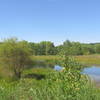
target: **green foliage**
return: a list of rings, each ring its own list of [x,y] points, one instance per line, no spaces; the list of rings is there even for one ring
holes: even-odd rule
[[[66,55],[64,54],[69,55],[82,55],[97,54],[95,53],[99,54],[100,52],[100,43],[93,43],[85,44],[87,43],[74,42],[67,40],[65,41],[64,41],[62,45],[55,46],[53,42],[49,41],[42,41],[39,43],[30,42],[24,41],[28,46],[28,48],[32,49],[31,50],[31,54],[34,55],[57,55],[61,54]],[[4,43],[2,42],[0,44],[1,45]]]
[[[68,70],[73,69],[75,72],[75,70],[78,71],[82,71],[80,70],[83,66],[74,59],[73,57],[64,55],[61,57],[60,64],[60,65],[64,67]]]
[[[19,42],[16,38],[12,38],[10,39],[4,40],[3,44],[0,46],[0,64],[2,68],[3,66],[3,68],[8,70],[13,73],[10,74],[13,76],[15,75],[16,78],[20,78],[21,76],[21,74],[23,70],[26,65],[30,64],[31,61],[29,56],[31,55],[30,53],[30,49],[29,49],[26,41],[21,41]]]
[[[61,54],[74,55],[83,55],[96,54],[96,53],[99,54],[100,52],[100,43],[90,43],[88,44],[86,43],[72,42],[68,40],[66,40],[63,44],[56,47],[57,51],[57,54]]]
[[[54,44],[52,42],[48,41],[43,41],[39,43],[29,43],[30,47],[33,51],[33,54],[38,55],[54,55],[56,51],[55,48]]]
[[[96,52],[100,54],[100,44],[96,44]]]

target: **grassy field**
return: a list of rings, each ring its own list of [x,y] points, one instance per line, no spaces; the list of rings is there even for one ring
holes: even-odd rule
[[[100,55],[96,54],[97,55],[89,55],[77,56],[73,56],[75,59],[76,60],[80,63],[84,64],[85,65],[95,65],[99,66],[100,64]],[[32,59],[35,60],[43,60],[49,62],[47,61],[51,62],[49,61],[53,62],[57,60],[61,60],[61,57],[57,56],[33,56]]]
[[[95,65],[99,66],[100,64],[100,55],[85,55],[81,56],[77,56],[74,58],[76,58],[78,62],[89,65]]]

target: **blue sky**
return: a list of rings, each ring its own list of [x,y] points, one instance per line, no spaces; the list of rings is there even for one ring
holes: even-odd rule
[[[19,37],[17,38],[22,39],[34,42],[39,42],[44,40],[53,42],[57,45],[60,44],[67,39],[71,40],[71,41],[90,42],[100,42],[100,0],[0,0],[0,38],[15,37]]]

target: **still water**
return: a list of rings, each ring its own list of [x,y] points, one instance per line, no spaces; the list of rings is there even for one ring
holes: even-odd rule
[[[84,68],[83,73],[89,76],[94,83],[95,83],[97,87],[100,87],[100,67],[95,66],[91,66],[93,67]]]
[[[94,66],[89,66],[91,67],[87,67],[83,69],[82,73],[88,75],[92,81],[96,83],[96,85],[100,87],[100,67]],[[55,68],[53,69],[59,71],[64,69],[65,68],[58,65],[50,64],[46,64],[42,62],[38,62],[33,66],[37,67],[48,68]]]

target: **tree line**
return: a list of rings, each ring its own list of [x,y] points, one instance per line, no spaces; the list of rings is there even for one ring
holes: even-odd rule
[[[62,45],[55,46],[53,42],[49,41],[42,41],[39,43],[30,42],[23,40],[24,41],[20,41],[18,42],[23,42],[27,44],[27,46],[30,50],[32,55],[57,55],[61,54],[72,55],[83,55],[96,54],[100,54],[100,43],[87,43],[73,42],[68,40],[64,41]],[[3,44],[3,42],[0,43],[1,44]]]

